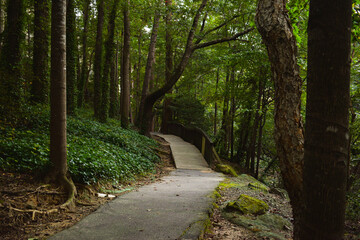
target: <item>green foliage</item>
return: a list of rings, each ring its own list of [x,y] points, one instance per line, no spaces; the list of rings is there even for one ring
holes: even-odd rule
[[[347,204],[346,213],[347,219],[351,219],[355,221],[359,221],[360,219],[360,200],[359,202],[360,196],[360,179],[357,179],[353,184],[351,191],[348,192],[347,197]]]
[[[84,118],[68,117],[68,166],[72,177],[76,182],[93,183],[103,180],[129,180],[134,178],[138,175],[144,175],[148,172],[152,171],[158,158],[151,149],[157,145],[154,141],[141,135],[134,131],[122,129],[117,121],[112,120],[107,124],[102,124],[92,120]],[[34,115],[30,116],[26,126],[22,128],[12,128],[8,126],[1,126],[0,131],[1,138],[0,143],[0,167],[5,170],[25,172],[30,171],[36,173],[42,173],[48,170],[50,166],[49,155],[49,135],[48,131],[49,121],[49,113],[47,110],[43,111],[34,107]]]
[[[205,107],[194,95],[184,94],[176,97],[172,100],[170,108],[174,113],[176,121],[181,123],[186,126],[195,126],[200,128],[204,130],[208,130],[210,126],[210,120],[206,117],[205,112]]]

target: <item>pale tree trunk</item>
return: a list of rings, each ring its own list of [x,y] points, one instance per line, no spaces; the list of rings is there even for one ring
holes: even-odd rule
[[[136,123],[137,126],[141,126],[143,121],[145,99],[149,93],[150,84],[151,80],[152,74],[153,65],[155,60],[156,45],[157,39],[158,30],[159,26],[160,14],[157,10],[154,16],[154,20],[152,32],[150,42],[147,61],[144,78],[142,90],[141,99],[139,108],[138,117]]]
[[[104,0],[97,0],[97,30],[95,48],[94,71],[94,104],[93,102],[94,108],[94,115],[97,120],[100,120],[101,96],[102,88],[101,84],[102,72],[102,68],[103,46],[103,34],[104,12]]]
[[[304,213],[301,228],[300,239],[325,239],[330,240],[343,239],[345,215],[347,168],[349,153],[349,119],[350,97],[350,56],[352,0],[339,1],[311,0],[308,29],[308,71],[305,142],[304,169]]]
[[[53,168],[49,176],[51,180],[58,181],[61,186],[68,192],[68,199],[64,205],[65,206],[71,206],[73,203],[75,191],[75,186],[67,177],[68,168],[67,164],[66,117],[66,0],[60,0],[56,1],[52,1],[51,36],[51,67],[50,102],[50,108],[51,112],[50,123],[50,159],[53,165]]]
[[[128,128],[129,123],[130,101],[130,29],[129,6],[129,2],[130,1],[126,0],[124,4],[123,12],[124,18],[124,40],[122,61],[121,76],[122,76],[121,81],[122,81],[121,86],[121,103],[120,108],[121,126],[124,128]]]
[[[301,91],[302,81],[299,75],[299,69],[296,58],[297,54],[297,48],[290,21],[287,12],[285,0],[260,0],[257,7],[256,22],[257,27],[267,48],[268,53],[271,64],[271,68],[275,87],[275,136],[278,156],[279,156],[281,172],[285,187],[289,194],[294,216],[294,235],[296,236],[299,230],[299,223],[301,219],[302,207],[302,180],[303,168],[304,138],[301,114]]]
[[[31,100],[35,103],[40,103],[44,104],[48,103],[49,93],[49,74],[48,76],[49,47],[50,43],[49,42],[50,29],[49,16],[50,18],[49,9],[49,0],[38,0],[34,2],[34,24],[33,59],[33,79],[31,87]]]

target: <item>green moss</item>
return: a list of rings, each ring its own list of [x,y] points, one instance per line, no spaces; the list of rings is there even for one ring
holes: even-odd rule
[[[269,206],[263,201],[243,194],[235,201],[232,201],[227,204],[226,208],[230,210],[237,210],[244,214],[248,214],[259,215],[263,214],[269,210]]]
[[[249,188],[254,190],[258,190],[268,193],[270,189],[269,187],[262,183],[258,181],[254,182],[252,182],[248,184],[248,186]]]
[[[217,164],[215,170],[231,176],[236,177],[238,176],[236,172],[231,166],[223,164]]]

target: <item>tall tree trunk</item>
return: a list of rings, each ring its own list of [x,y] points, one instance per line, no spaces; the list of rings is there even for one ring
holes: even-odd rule
[[[112,61],[111,69],[110,74],[110,103],[109,116],[112,118],[118,117],[119,111],[119,101],[120,103],[119,96],[119,87],[118,68],[118,62],[119,42],[117,42],[116,46],[115,55]]]
[[[136,74],[134,94],[135,98],[135,102],[136,106],[133,110],[136,114],[136,118],[139,111],[139,107],[141,99],[141,84],[140,80],[141,76],[141,56],[142,36],[142,32],[140,31],[138,38],[138,60],[136,66]]]
[[[138,117],[136,123],[137,121],[137,126],[141,126],[143,122],[144,108],[145,100],[149,92],[150,83],[152,74],[152,70],[155,59],[156,46],[158,30],[160,17],[160,12],[156,11],[154,16],[154,20],[152,32],[150,42],[147,61],[145,72],[140,103]]]
[[[260,0],[258,4],[256,18],[256,24],[268,51],[275,88],[275,136],[278,156],[279,156],[281,172],[285,187],[289,194],[294,216],[294,235],[296,236],[299,231],[299,223],[301,222],[302,204],[302,183],[304,143],[303,127],[301,117],[301,91],[302,81],[299,75],[299,69],[296,58],[297,54],[297,48],[290,21],[287,12],[285,0]]]
[[[304,169],[304,196],[305,206],[299,239],[343,239],[345,215],[345,200],[347,173],[347,161],[349,154],[349,118],[350,96],[350,47],[352,0],[338,1],[311,0],[308,30],[308,73],[305,140]]]
[[[103,35],[104,13],[104,0],[97,0],[97,30],[95,48],[94,71],[94,115],[97,120],[101,119],[100,111],[101,107],[101,98],[102,88],[101,84],[102,74],[102,69],[103,47]]]
[[[34,24],[33,65],[33,78],[31,88],[31,100],[35,103],[41,103],[45,104],[48,103],[49,91],[49,70],[48,66],[49,62],[49,41],[50,29],[49,16],[50,18],[49,9],[49,0],[35,0],[34,3]]]
[[[74,114],[76,106],[76,66],[77,52],[76,31],[76,25],[75,19],[76,21],[75,10],[75,4],[74,0],[67,0],[66,25],[66,79],[67,111],[68,114]]]
[[[110,13],[108,25],[108,34],[107,39],[105,43],[105,59],[103,71],[102,84],[102,95],[101,100],[100,117],[100,121],[102,122],[106,122],[109,114],[109,97],[110,75],[110,69],[112,64],[111,63],[114,55],[115,43],[114,45],[115,24],[117,9],[117,7],[120,0],[114,0],[111,13]]]
[[[4,14],[5,10],[4,12],[5,6],[5,0],[0,0],[0,54],[1,56],[2,43],[3,41],[2,34],[4,30],[4,25],[5,21]]]
[[[3,34],[4,36],[3,47],[0,58],[0,118],[4,119],[10,122],[15,122],[12,120],[16,120],[21,104],[22,97],[21,92],[22,86],[20,62],[21,58],[21,51],[20,49],[21,43],[24,39],[23,33],[24,21],[24,0],[12,0],[7,2],[7,15],[6,26]]]
[[[172,0],[167,0],[165,1],[166,7],[166,15],[165,19],[166,29],[165,37],[166,53],[165,71],[165,75],[166,81],[169,81],[170,79],[173,68],[173,55],[172,36],[172,23],[171,25],[172,17],[172,13],[171,9],[172,5]]]
[[[75,191],[75,186],[68,179],[66,175],[68,170],[67,162],[66,135],[66,0],[59,0],[57,1],[52,1],[51,35],[51,69],[50,100],[51,117],[50,118],[50,159],[53,165],[52,171],[50,175],[52,179],[57,181],[65,188],[68,193],[68,199],[64,205],[71,205],[73,202]]]
[[[218,110],[217,99],[218,90],[219,76],[219,68],[217,69],[216,78],[216,83],[215,94],[214,115],[214,123],[213,130],[215,136],[217,133],[217,117],[218,113],[217,115]]]
[[[80,108],[83,106],[85,91],[85,84],[87,76],[87,42],[88,28],[89,22],[90,4],[90,0],[84,0],[83,4],[84,8],[83,13],[84,14],[83,18],[83,22],[84,26],[82,34],[82,60],[81,73],[80,78],[78,82],[78,96],[77,98],[78,108]],[[100,13],[98,13],[99,17]],[[99,0],[102,1],[104,0]]]
[[[120,109],[121,125],[124,128],[128,128],[129,122],[130,100],[130,30],[129,7],[129,2],[130,1],[126,0],[124,4],[123,12],[124,18],[124,38],[123,53],[121,73],[122,77],[121,82],[122,80],[121,99],[121,105]]]
[[[230,92],[229,94],[230,88],[230,77],[229,70],[227,70],[225,82],[225,89],[223,105],[223,110],[221,127],[220,150],[220,154],[225,157],[227,158],[228,156],[229,136],[229,122],[230,124],[229,118],[230,120],[229,111],[229,98]]]

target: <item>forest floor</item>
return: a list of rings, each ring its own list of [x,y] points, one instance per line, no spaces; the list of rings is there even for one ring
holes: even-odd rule
[[[171,157],[170,148],[168,144],[162,139],[158,137],[154,137],[160,144],[157,153],[163,161],[156,165],[156,172],[145,177],[140,178],[135,181],[120,184],[105,183],[93,185],[84,185],[76,184],[78,194],[76,198],[76,207],[70,210],[62,210],[58,207],[65,201],[65,195],[57,188],[53,186],[44,184],[33,176],[29,174],[12,173],[0,171],[0,240],[44,239],[56,233],[73,225],[89,214],[93,212],[101,205],[111,200],[115,197],[137,189],[142,186],[156,182],[163,176],[167,175],[174,169],[174,163]],[[102,197],[99,197],[98,193],[103,193]]]
[[[59,210],[58,206],[65,200],[65,196],[56,187],[45,185],[31,175],[5,172],[0,171],[0,239],[32,240],[39,239],[44,239],[60,231],[73,225],[89,214],[96,210],[99,206],[111,200],[113,196],[118,196],[134,190],[144,185],[153,183],[157,181],[163,176],[167,175],[174,169],[174,165],[171,155],[169,145],[161,138],[155,137],[161,144],[157,152],[162,159],[161,163],[156,166],[156,173],[147,176],[132,182],[116,185],[109,183],[98,184],[90,186],[76,184],[78,192],[76,200],[76,208],[69,210]],[[258,236],[253,232],[231,222],[223,217],[222,208],[230,201],[236,200],[240,194],[247,194],[267,202],[270,207],[270,212],[280,215],[290,221],[292,220],[291,211],[291,207],[288,200],[280,195],[272,194],[265,194],[259,191],[248,191],[243,189],[228,187],[219,187],[218,191],[221,196],[217,200],[218,208],[214,208],[214,212],[210,219],[211,223],[208,230],[203,239],[210,240],[228,240],[237,239],[250,240],[271,239]],[[346,239],[360,239],[360,223],[348,221],[346,224]],[[292,229],[291,227],[283,229],[282,233],[286,239],[291,239]],[[99,197],[97,193],[112,194],[105,197]],[[226,181],[236,181],[236,178],[228,177]],[[56,212],[50,212],[51,209],[57,209]]]

